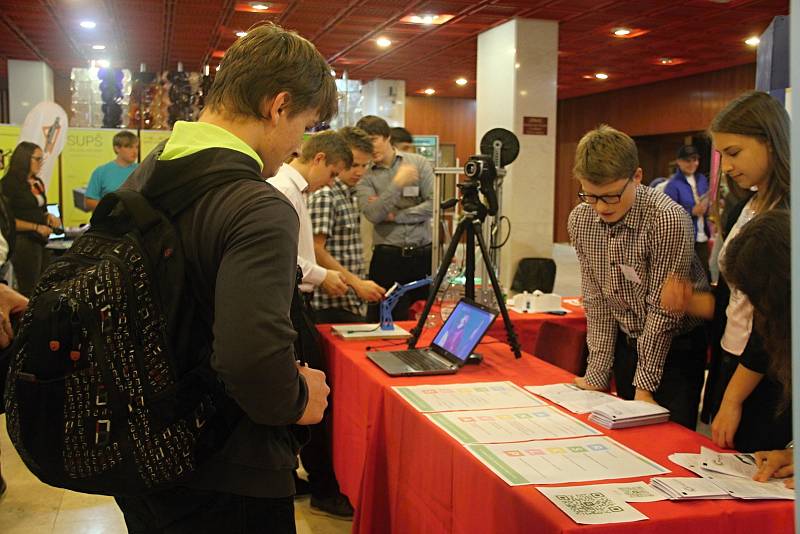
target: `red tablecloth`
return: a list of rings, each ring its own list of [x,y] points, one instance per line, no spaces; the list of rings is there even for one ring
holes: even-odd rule
[[[356,509],[353,532],[376,534],[499,533],[635,532],[640,533],[784,533],[792,531],[792,503],[775,501],[748,502],[729,500],[683,502],[638,503],[633,505],[651,519],[643,522],[590,526],[578,526],[531,486],[510,487],[448,435],[426,419],[390,388],[399,385],[509,380],[521,386],[571,381],[573,375],[528,355],[516,361],[503,343],[484,343],[480,349],[486,360],[479,366],[466,366],[455,375],[415,378],[390,378],[365,357],[366,342],[343,341],[330,335],[329,327],[321,327],[329,365],[329,381],[332,391],[334,465],[342,491],[350,497]],[[672,476],[692,476],[688,472],[666,459],[672,452],[698,452],[701,445],[713,447],[709,439],[670,422],[660,425],[616,431],[600,429],[605,434],[672,470]],[[422,342],[428,342],[433,332],[426,332]],[[371,344],[385,348],[386,341]],[[587,416],[576,416],[586,422]]]
[[[586,318],[583,308],[570,303],[576,301],[578,297],[564,297],[561,305],[570,312],[562,316],[543,313],[519,313],[509,309],[509,315],[515,329],[522,350],[533,353],[540,330],[545,322],[556,322],[570,326],[582,331],[585,335],[586,329]],[[504,322],[500,314],[486,334],[503,341],[507,340],[507,335]],[[417,301],[410,307],[410,317],[413,319],[417,318],[424,308],[424,301]],[[435,313],[439,313],[439,306],[435,305],[431,310]]]

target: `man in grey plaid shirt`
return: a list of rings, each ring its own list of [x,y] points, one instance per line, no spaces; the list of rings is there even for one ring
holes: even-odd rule
[[[691,429],[695,429],[707,348],[705,329],[699,320],[661,308],[661,288],[669,274],[692,280],[698,289],[707,285],[701,266],[694,256],[694,237],[690,219],[684,210],[665,195],[640,184],[642,175],[635,143],[629,136],[604,124],[583,136],[578,146],[573,171],[581,186],[581,203],[569,214],[569,233],[581,266],[583,296],[587,319],[588,364],[585,376],[576,378],[576,385],[586,389],[607,390],[613,367],[618,395],[623,398],[658,403],[669,409],[673,420]]]
[[[340,272],[350,288],[343,296],[331,296],[317,288],[312,299],[316,323],[348,323],[364,321],[363,302],[378,302],[386,290],[372,281],[363,279],[365,274],[363,250],[360,232],[360,217],[354,188],[365,173],[370,163],[373,147],[369,136],[361,129],[346,126],[338,132],[352,150],[353,160],[351,167],[340,173],[331,186],[326,186],[315,192],[308,198],[308,205],[314,239],[314,249],[317,263],[325,268]]]

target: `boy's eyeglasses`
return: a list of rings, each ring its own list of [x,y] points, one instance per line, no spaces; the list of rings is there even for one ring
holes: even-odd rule
[[[590,194],[583,192],[579,192],[578,196],[583,203],[595,205],[600,199],[606,204],[616,204],[620,203],[622,195],[623,195],[628,185],[632,180],[632,178],[628,178],[628,179],[620,192],[616,194],[596,195]]]

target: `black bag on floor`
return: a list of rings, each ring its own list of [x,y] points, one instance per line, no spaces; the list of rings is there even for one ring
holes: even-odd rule
[[[238,178],[218,178],[189,186],[172,198],[182,198],[180,207],[160,205],[161,211],[139,192],[121,191],[105,196],[95,212],[90,229],[74,243],[72,249],[50,265],[38,283],[17,332],[6,385],[5,404],[9,434],[25,465],[44,483],[81,492],[115,495],[137,495],[180,482],[225,443],[240,412],[209,365],[211,334],[209,318],[198,316],[194,297],[185,285],[184,260],[179,236],[171,220],[209,189]]]

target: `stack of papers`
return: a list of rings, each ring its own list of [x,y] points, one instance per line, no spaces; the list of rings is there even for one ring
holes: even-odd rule
[[[589,416],[589,420],[609,429],[619,429],[666,422],[669,418],[669,410],[656,404],[643,401],[629,401],[617,399],[594,408]]]
[[[729,499],[733,498],[727,492],[723,490],[712,481],[707,479],[690,477],[667,477],[657,478],[653,477],[650,483],[652,487],[662,492],[671,500],[712,499]]]
[[[701,446],[701,454],[677,453],[668,456],[671,461],[697,474],[704,479],[711,482],[727,495],[734,498],[749,500],[756,499],[794,499],[794,491],[785,487],[783,479],[771,479],[766,482],[759,482],[752,480],[757,470],[753,457],[749,454],[727,453],[719,453]],[[695,485],[703,484],[694,479],[689,479],[694,481]]]
[[[554,384],[540,386],[526,386],[527,390],[539,396],[547,399],[561,406],[574,413],[579,414],[590,413],[597,406],[613,400],[617,398],[609,394],[598,391],[586,390],[581,389],[574,384],[568,383]]]

